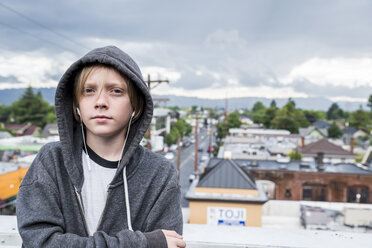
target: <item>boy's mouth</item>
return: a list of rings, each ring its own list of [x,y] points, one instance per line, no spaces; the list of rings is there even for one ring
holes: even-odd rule
[[[103,115],[97,115],[92,118],[93,119],[103,119],[101,120],[106,119],[111,119],[113,118]]]

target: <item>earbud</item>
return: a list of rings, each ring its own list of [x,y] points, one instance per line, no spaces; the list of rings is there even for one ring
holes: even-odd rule
[[[131,118],[133,118],[135,114],[135,111],[133,111],[131,115]]]
[[[79,116],[80,118],[81,116],[81,114],[79,108],[77,107],[76,109],[77,113]]]

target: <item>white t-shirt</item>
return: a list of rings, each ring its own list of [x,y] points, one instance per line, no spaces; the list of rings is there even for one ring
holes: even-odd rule
[[[108,186],[111,183],[116,172],[118,161],[109,161],[104,159],[99,156],[92,150],[88,147],[89,158],[88,157],[83,148],[82,156],[82,160],[84,175],[84,183],[82,189],[82,197],[84,208],[86,222],[89,230],[88,231],[91,236],[96,230],[102,214],[106,203],[107,194]],[[90,161],[91,168],[89,171],[88,162],[88,158]]]

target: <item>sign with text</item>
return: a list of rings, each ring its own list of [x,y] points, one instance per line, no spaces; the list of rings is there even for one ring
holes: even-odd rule
[[[207,224],[214,225],[220,225],[239,226],[245,226],[246,218],[246,209],[244,208],[222,207],[208,207],[207,210]]]

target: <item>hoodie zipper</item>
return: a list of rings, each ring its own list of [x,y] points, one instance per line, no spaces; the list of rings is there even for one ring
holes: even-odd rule
[[[89,237],[90,235],[90,234],[88,226],[86,220],[85,213],[82,202],[81,196],[77,188],[74,186],[77,197],[79,204],[82,214],[84,224],[86,232],[88,235]]]
[[[105,201],[105,205],[100,216],[96,229],[97,232],[98,230],[98,229],[102,221],[103,215],[107,206],[107,201],[110,188],[110,185],[107,186]]]

